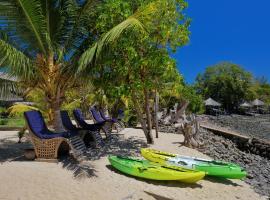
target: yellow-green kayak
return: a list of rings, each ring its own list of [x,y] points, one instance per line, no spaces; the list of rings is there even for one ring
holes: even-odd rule
[[[239,165],[232,163],[225,162],[221,161],[209,160],[198,158],[178,155],[160,151],[152,149],[141,149],[141,153],[143,157],[150,161],[162,164],[162,165],[177,166],[206,172],[206,175],[232,179],[239,179],[243,178],[247,175],[246,171],[242,169]]]
[[[155,163],[149,161],[131,157],[114,156],[110,156],[108,157],[109,161],[113,167],[126,174],[142,178],[154,180],[171,180],[180,181],[186,183],[194,183],[200,180],[205,176],[205,172],[201,172],[193,170],[191,170],[179,167],[169,166],[163,166],[159,164]]]

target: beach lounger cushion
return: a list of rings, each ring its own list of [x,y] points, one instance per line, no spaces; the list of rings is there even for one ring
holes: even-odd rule
[[[73,113],[75,120],[80,127],[84,129],[86,129],[92,131],[99,131],[101,129],[105,122],[98,123],[94,124],[90,124],[86,123],[81,110],[80,109],[76,109],[72,111],[74,112]]]
[[[98,111],[97,111],[95,107],[92,107],[89,109],[94,119],[97,123],[100,122],[105,122],[106,120],[102,118],[102,117]]]
[[[41,113],[38,111],[28,111],[24,113],[24,115],[28,125],[34,135],[35,134],[38,138],[45,139],[50,139],[60,137],[68,138],[74,136],[78,134],[77,132],[73,131],[57,133],[55,133],[49,130],[46,125]]]
[[[116,123],[118,120],[114,118],[110,118],[109,116],[106,116],[104,112],[100,110],[99,112],[101,117],[105,120],[108,121],[108,120],[114,122],[112,123]]]

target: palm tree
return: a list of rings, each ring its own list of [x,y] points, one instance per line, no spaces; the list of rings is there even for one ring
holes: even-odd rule
[[[142,11],[137,12],[116,26],[111,29],[106,33],[100,33],[95,27],[95,18],[93,18],[93,14],[97,5],[102,4],[102,1],[94,0],[0,0],[0,67],[7,66],[12,74],[17,77],[28,89],[38,89],[42,91],[49,110],[49,119],[56,130],[60,130],[60,123],[59,111],[65,97],[65,92],[69,89],[78,86],[78,83],[86,73],[87,69],[93,65],[98,57],[101,53],[104,46],[114,41],[128,28],[143,30],[143,26],[140,21],[140,17],[152,11],[154,7],[153,3]]]

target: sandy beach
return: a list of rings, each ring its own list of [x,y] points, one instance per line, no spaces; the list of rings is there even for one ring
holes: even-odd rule
[[[0,132],[0,200],[46,200],[50,199],[67,200],[73,200],[77,199],[92,200],[106,199],[115,200],[169,200],[188,199],[192,200],[199,199],[215,200],[220,199],[228,200],[239,199],[248,200],[267,199],[260,196],[252,190],[249,185],[240,180],[220,180],[212,178],[207,178],[200,181],[196,184],[189,185],[178,182],[154,181],[150,181],[127,176],[118,172],[111,168],[106,156],[112,154],[130,155],[137,156],[141,147],[146,147],[145,138],[141,130],[127,128],[119,134],[116,134],[111,144],[98,151],[92,151],[88,153],[86,160],[81,163],[75,163],[70,158],[64,159],[57,163],[52,163],[29,161],[25,160],[22,156],[22,149],[28,146],[28,143],[17,144],[17,139],[16,132]],[[155,144],[148,147],[181,154],[208,158],[207,156],[195,150],[180,146],[180,142],[183,141],[182,135],[160,133],[160,138],[155,140]]]

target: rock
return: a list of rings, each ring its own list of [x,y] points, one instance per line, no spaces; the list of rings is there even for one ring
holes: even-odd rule
[[[250,172],[247,176],[248,179],[253,179],[254,177]]]
[[[206,131],[201,133],[198,137],[204,142],[204,148],[199,150],[213,158],[223,160],[229,162],[233,162],[238,164],[243,167],[247,170],[248,174],[245,180],[245,182],[249,184],[253,187],[256,192],[262,195],[269,196],[270,194],[270,160],[269,160],[258,155],[255,155],[251,153],[242,151],[231,141],[220,136],[217,136],[210,132]]]

